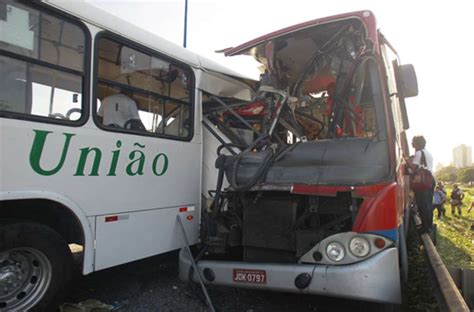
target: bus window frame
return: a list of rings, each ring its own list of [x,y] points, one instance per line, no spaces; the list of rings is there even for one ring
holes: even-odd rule
[[[93,71],[92,106],[91,116],[95,124],[99,129],[110,132],[129,134],[179,141],[189,142],[194,138],[195,114],[196,105],[195,101],[196,83],[195,75],[191,66],[162,53],[122,36],[106,30],[96,33],[94,41],[94,66]],[[99,52],[99,43],[101,39],[108,39],[148,55],[170,63],[186,70],[189,74],[188,78],[191,80],[189,93],[190,121],[189,125],[188,136],[182,137],[160,133],[155,133],[146,131],[111,127],[104,126],[100,121],[97,112],[98,109],[97,104],[98,99],[97,90],[100,83],[109,85],[143,94],[176,101],[177,99],[171,98],[164,95],[160,95],[146,90],[126,85],[106,79],[99,78],[98,71],[99,64],[98,60]]]
[[[81,73],[76,70],[49,63],[44,61],[13,53],[9,51],[0,50],[0,55],[27,63],[70,74],[76,75],[82,78],[81,111],[81,117],[77,120],[68,120],[22,113],[4,111],[0,111],[0,118],[7,118],[35,122],[59,125],[73,127],[81,127],[88,121],[89,117],[90,100],[91,62],[91,57],[92,37],[89,29],[85,23],[78,18],[55,8],[41,3],[17,0],[19,4],[26,6],[53,16],[75,25],[79,27],[83,31],[85,40],[83,66],[83,72]]]

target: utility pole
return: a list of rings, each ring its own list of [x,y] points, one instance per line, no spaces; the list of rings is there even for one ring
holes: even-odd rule
[[[188,0],[185,0],[185,6],[184,23],[184,32],[183,47],[186,48],[187,44],[187,20],[188,4]]]

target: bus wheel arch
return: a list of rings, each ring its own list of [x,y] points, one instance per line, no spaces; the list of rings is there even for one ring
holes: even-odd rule
[[[43,192],[23,193],[15,193],[11,194],[1,194],[0,208],[0,224],[5,223],[22,221],[35,223],[44,225],[50,228],[63,237],[67,244],[75,244],[82,245],[84,252],[80,255],[83,265],[83,274],[94,272],[93,265],[94,248],[93,243],[93,229],[88,219],[78,205],[66,198],[52,194],[47,194]]]
[[[85,245],[85,235],[81,223],[74,212],[64,205],[56,201],[44,199],[21,199],[17,200],[7,200],[1,202],[2,207],[0,210],[0,219],[5,220],[21,220],[35,223],[39,223],[49,227],[59,233],[67,243],[75,243],[81,245]]]

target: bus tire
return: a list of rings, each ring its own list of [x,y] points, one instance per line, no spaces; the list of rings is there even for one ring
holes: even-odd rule
[[[18,222],[0,226],[0,290],[0,311],[29,311],[33,312],[44,311],[55,311],[65,292],[66,287],[71,278],[72,266],[72,257],[70,249],[62,237],[54,230],[44,225],[27,222]]]
[[[404,287],[408,282],[408,275],[409,265],[407,247],[407,240],[405,234],[406,233],[405,228],[405,224],[400,225],[399,234],[399,253],[400,269],[400,273],[402,289],[404,288]]]

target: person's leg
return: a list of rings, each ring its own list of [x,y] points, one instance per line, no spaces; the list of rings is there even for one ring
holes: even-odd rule
[[[454,218],[455,215],[455,205],[451,205],[451,213]]]
[[[463,215],[462,214],[462,204],[461,204],[457,205],[457,207],[459,216]]]
[[[418,212],[422,221],[423,229],[423,231],[429,233],[432,227],[432,222],[433,222],[432,218],[433,214],[431,206],[429,202],[429,201],[433,200],[429,197],[430,192],[427,190],[423,191],[415,192],[415,196],[416,202],[418,208]]]
[[[429,229],[432,230],[433,228],[433,202],[434,192],[436,184],[434,177],[432,179],[432,185],[430,189],[429,190],[427,201],[427,202],[429,209],[429,217],[428,215],[429,221]]]
[[[432,193],[428,192],[426,199],[426,214],[427,230],[432,231],[433,227],[433,212],[432,197]]]
[[[433,205],[433,211],[436,210],[437,210],[437,218],[440,219],[441,217],[441,207],[438,203],[438,205]]]

